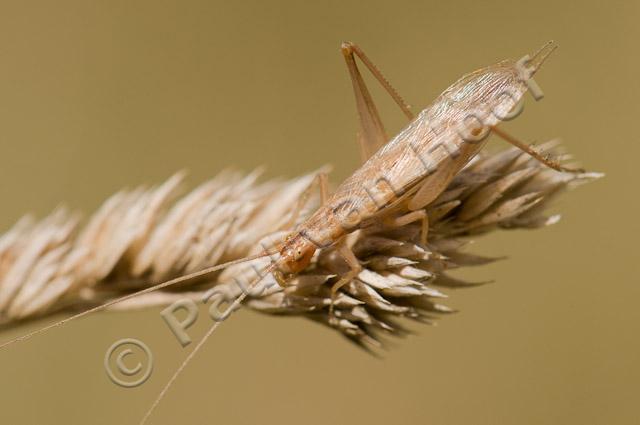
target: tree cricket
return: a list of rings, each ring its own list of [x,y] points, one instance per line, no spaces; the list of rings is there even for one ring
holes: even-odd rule
[[[320,187],[322,206],[287,238],[280,252],[280,257],[272,267],[281,286],[286,284],[283,274],[294,274],[306,268],[317,249],[333,246],[350,267],[350,271],[339,279],[332,289],[333,298],[341,287],[357,276],[361,268],[354,255],[344,243],[344,236],[354,230],[378,225],[396,227],[417,221],[421,222],[421,244],[426,246],[429,224],[425,208],[445,189],[452,179],[483,147],[491,130],[506,141],[518,147],[553,169],[563,172],[576,172],[544,157],[528,146],[496,127],[501,120],[513,117],[512,112],[526,91],[528,82],[556,46],[549,42],[531,58],[525,57],[530,68],[526,70],[513,63],[506,61],[474,72],[460,79],[439,96],[434,103],[415,117],[409,107],[359,47],[351,43],[343,43],[342,49],[353,84],[360,125],[358,140],[364,164],[338,187],[333,195],[328,196],[326,175],[320,174],[317,180]],[[395,101],[411,122],[393,139],[388,140],[376,107],[366,86],[355,61],[356,56],[362,61]]]
[[[452,180],[485,146],[491,133],[522,150],[543,164],[559,172],[582,172],[578,170],[566,168],[498,127],[500,123],[516,117],[524,95],[529,90],[536,96],[537,87],[532,78],[556,47],[553,42],[549,42],[532,55],[517,61],[503,61],[467,74],[448,88],[417,116],[376,66],[356,44],[346,42],[341,47],[353,87],[359,124],[357,139],[363,164],[330,195],[327,174],[321,171],[300,199],[287,228],[289,235],[272,250],[266,248],[263,253],[218,265],[159,284],[108,302],[3,344],[0,348],[131,298],[199,277],[211,274],[230,266],[270,256],[275,257],[257,278],[253,280],[231,304],[227,311],[234,311],[265,276],[272,275],[281,286],[286,287],[291,278],[307,268],[317,251],[323,249],[334,249],[349,267],[349,271],[336,279],[331,288],[330,318],[335,321],[334,302],[340,289],[358,276],[362,267],[346,242],[346,237],[357,230],[400,227],[412,223],[420,223],[420,245],[427,245],[429,236],[429,218],[425,210],[446,188]],[[409,123],[393,138],[388,138],[377,107],[360,71],[359,62],[370,72],[406,116]],[[144,424],[176,378],[222,321],[216,321],[171,378],[140,423]],[[321,203],[318,209],[296,226],[298,217],[312,190],[319,190]]]

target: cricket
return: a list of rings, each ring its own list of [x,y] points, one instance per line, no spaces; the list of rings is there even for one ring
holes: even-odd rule
[[[334,249],[349,267],[348,272],[338,277],[331,289],[330,320],[336,320],[333,301],[341,289],[361,272],[362,267],[346,242],[346,236],[358,230],[401,227],[413,222],[420,225],[420,245],[427,246],[429,239],[429,217],[425,209],[444,191],[452,180],[485,146],[492,134],[523,151],[546,166],[559,172],[577,173],[583,170],[568,168],[500,128],[498,124],[517,117],[525,94],[537,87],[532,79],[556,47],[554,42],[547,43],[536,52],[517,61],[507,60],[469,73],[451,85],[420,113],[416,114],[359,46],[347,41],[341,47],[353,87],[358,119],[357,139],[363,164],[331,193],[327,172],[319,172],[299,200],[287,227],[288,237],[259,254],[217,265],[155,285],[95,307],[2,344],[1,348],[134,297],[217,272],[230,266],[270,256],[272,261],[229,306],[228,311],[237,309],[246,297],[266,276],[271,275],[282,287],[287,287],[292,277],[307,268],[318,250]],[[388,94],[406,117],[408,123],[395,137],[388,136],[373,98],[360,70],[366,69]],[[222,321],[216,321],[197,344],[162,390],[140,423],[145,423],[177,377]],[[299,215],[312,193],[319,190],[320,206],[307,218],[298,223]]]

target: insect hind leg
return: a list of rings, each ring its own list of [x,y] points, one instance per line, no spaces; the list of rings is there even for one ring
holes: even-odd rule
[[[583,173],[584,169],[576,169],[565,167],[548,157],[539,152],[531,146],[521,141],[495,126],[491,126],[491,130],[501,138],[529,155],[541,163],[550,168],[559,172],[578,173]]]
[[[376,105],[363,78],[357,63],[356,56],[392,98],[409,120],[413,119],[414,115],[410,107],[403,99],[385,77],[379,69],[356,44],[349,42],[343,42],[341,48],[349,73],[353,87],[359,121],[358,142],[360,146],[362,162],[364,162],[389,141]]]

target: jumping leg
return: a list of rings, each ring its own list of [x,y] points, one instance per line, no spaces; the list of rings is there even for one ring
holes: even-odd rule
[[[361,150],[362,163],[364,162],[389,140],[376,106],[357,65],[355,58],[357,56],[360,60],[389,94],[409,119],[413,119],[414,115],[409,107],[380,71],[357,45],[346,41],[341,47],[349,72],[353,86],[359,120],[358,142]]]
[[[537,151],[531,146],[510,135],[496,126],[492,126],[491,128],[499,137],[521,150],[548,167],[560,172],[581,173],[585,170],[568,168],[563,166]]]

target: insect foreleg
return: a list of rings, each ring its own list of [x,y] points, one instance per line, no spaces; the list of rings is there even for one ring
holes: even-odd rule
[[[557,162],[542,154],[529,145],[510,135],[496,126],[492,126],[491,128],[496,135],[529,155],[533,158],[550,168],[560,172],[583,173],[584,169],[575,169],[564,167]]]
[[[313,190],[318,186],[320,193],[321,205],[324,205],[327,201],[329,196],[328,179],[328,173],[323,171],[318,173],[310,184],[300,196],[292,212],[291,217],[287,223],[281,227],[281,230],[285,230],[292,229],[295,225],[299,217],[302,210],[306,205]]]
[[[350,268],[350,271],[343,275],[331,288],[331,301],[329,315],[330,324],[334,324],[337,319],[334,317],[334,306],[337,296],[338,289],[347,284],[359,274],[362,269],[362,266],[351,249],[346,243],[346,239],[343,238],[337,245],[337,251],[339,254],[346,262]]]

